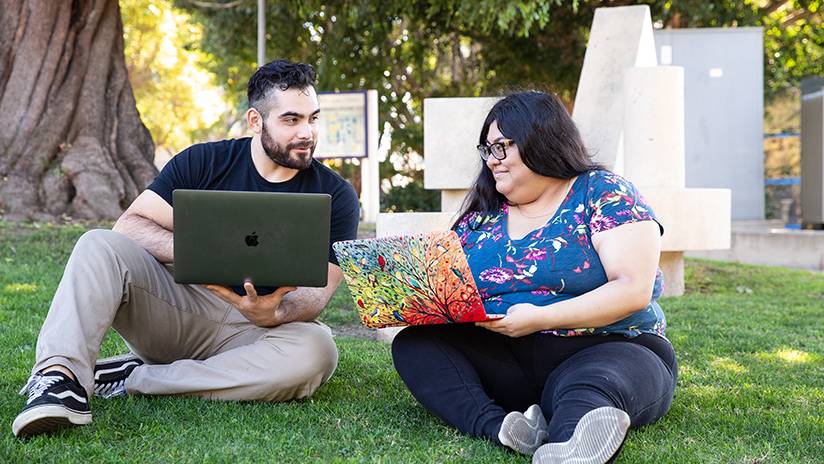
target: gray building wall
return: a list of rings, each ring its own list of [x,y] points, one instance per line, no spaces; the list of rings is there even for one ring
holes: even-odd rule
[[[764,219],[763,92],[763,36],[761,28],[708,28],[704,29],[655,30],[656,51],[660,65],[680,66],[684,68],[685,90],[685,116],[686,186],[696,188],[729,188],[732,192],[732,219]]]
[[[821,228],[824,224],[824,77],[808,77],[801,82],[801,196],[802,222],[804,227],[813,228]]]

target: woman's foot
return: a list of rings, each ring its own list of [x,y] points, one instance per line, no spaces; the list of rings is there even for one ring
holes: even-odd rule
[[[536,404],[531,406],[523,413],[515,411],[509,413],[504,419],[499,432],[498,437],[502,444],[518,452],[531,455],[545,442],[548,436],[546,430],[547,424],[539,405]]]
[[[561,443],[548,443],[540,447],[533,455],[533,464],[559,464],[564,463],[587,464],[603,464],[609,461],[617,452],[623,443],[630,425],[630,419],[626,412],[612,407],[601,407],[589,412],[582,417],[576,426],[572,436],[568,441]]]

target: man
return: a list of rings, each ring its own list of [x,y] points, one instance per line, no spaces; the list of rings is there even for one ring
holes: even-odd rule
[[[249,283],[237,291],[221,286],[177,285],[167,264],[174,262],[172,191],[177,188],[217,190],[324,193],[332,195],[331,242],[355,238],[359,215],[358,199],[351,185],[313,158],[319,113],[315,70],[309,65],[278,60],[259,68],[248,83],[249,108],[245,117],[254,137],[194,145],[173,158],[148,188],[138,196],[110,230],[92,230],[82,236],[74,248],[38,338],[33,375],[21,393],[29,392],[26,404],[11,426],[15,435],[22,437],[92,422],[88,399],[93,392],[108,397],[129,394],[200,396],[208,399],[282,401],[309,396],[331,376],[337,365],[337,351],[329,328],[315,320],[343,278],[330,244],[327,287],[321,288],[282,287],[268,294]],[[133,354],[95,363],[102,338],[111,326],[123,337]]]

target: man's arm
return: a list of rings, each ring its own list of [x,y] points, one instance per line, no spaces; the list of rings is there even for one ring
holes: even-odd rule
[[[307,287],[282,287],[273,293],[259,297],[252,283],[248,281],[244,286],[247,296],[240,296],[228,287],[208,284],[207,288],[225,301],[233,305],[252,323],[261,327],[273,327],[290,322],[301,321],[310,321],[316,319],[333,295],[343,279],[343,275],[338,265],[328,263],[328,281],[327,286],[321,288]]]
[[[343,275],[339,266],[329,263],[328,266],[328,282],[326,287],[319,288],[307,287],[301,287],[285,296],[278,307],[275,312],[279,320],[279,324],[296,321],[310,321],[315,320],[326,306],[343,279]]]
[[[163,198],[153,191],[145,189],[133,202],[115,223],[113,230],[125,235],[140,245],[159,261],[163,263],[173,262],[173,209]]]

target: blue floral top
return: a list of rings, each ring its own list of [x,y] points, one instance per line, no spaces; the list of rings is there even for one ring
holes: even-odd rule
[[[598,170],[586,172],[578,176],[567,195],[552,218],[542,227],[531,232],[521,239],[510,239],[507,230],[508,207],[505,203],[497,213],[471,213],[465,216],[456,227],[486,309],[488,313],[505,314],[509,307],[520,302],[544,306],[581,295],[605,284],[608,280],[600,259],[592,244],[591,234],[603,231],[628,223],[655,219],[654,213],[630,182],[609,171]],[[646,332],[664,336],[666,324],[665,317],[657,301],[663,291],[663,276],[659,268],[649,304],[644,308],[619,321],[605,327],[550,330],[543,333],[565,336],[597,334],[622,334],[630,338]]]

